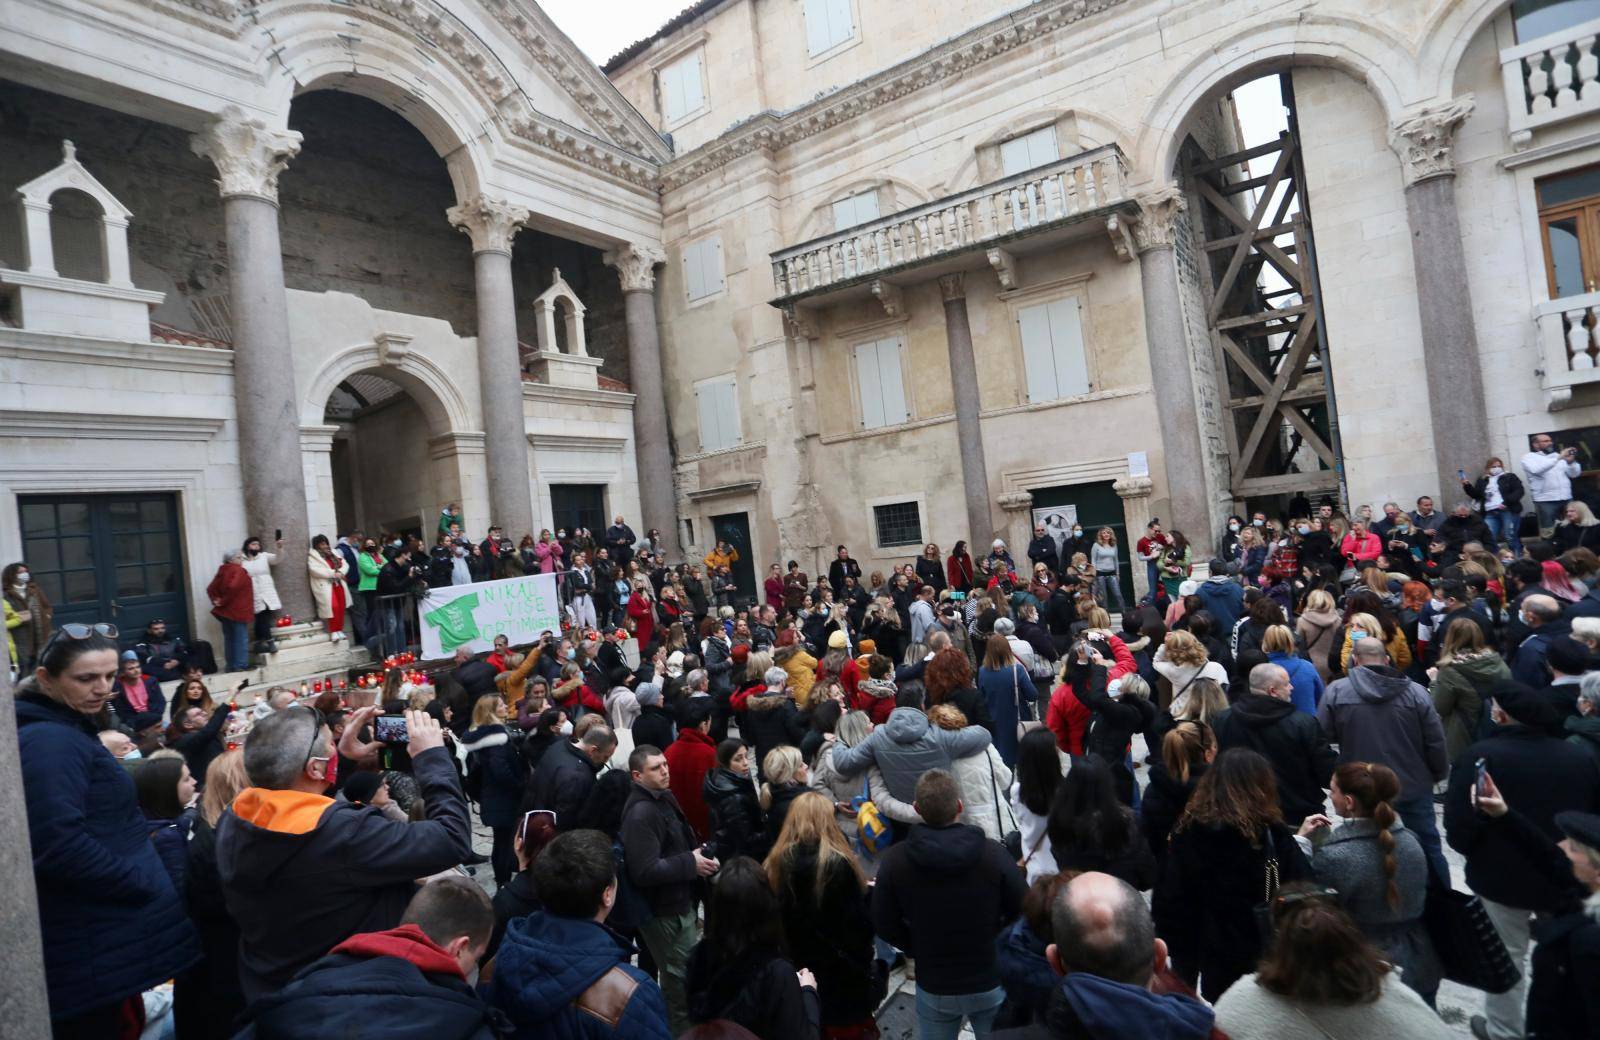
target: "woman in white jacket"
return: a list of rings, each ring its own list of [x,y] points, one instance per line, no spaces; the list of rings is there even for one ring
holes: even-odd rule
[[[331,548],[327,535],[317,535],[312,541],[308,556],[308,567],[310,586],[318,617],[323,619],[333,642],[344,640],[343,627],[347,588],[344,579],[349,567],[341,554]]]
[[[1168,633],[1162,646],[1157,649],[1152,659],[1152,665],[1167,687],[1160,691],[1161,706],[1175,718],[1180,717],[1187,702],[1191,684],[1198,678],[1215,680],[1225,691],[1229,684],[1228,674],[1221,664],[1210,660],[1204,645],[1189,632],[1179,630]]]
[[[269,644],[266,652],[275,652],[276,645],[272,635],[277,611],[281,609],[281,604],[270,569],[278,564],[282,546],[281,540],[274,543],[277,552],[267,553],[262,551],[262,542],[259,537],[251,536],[242,545],[243,558],[242,565],[251,578],[253,591],[254,631],[256,642]]]
[[[1008,797],[1012,784],[1012,773],[991,742],[980,752],[952,761],[952,773],[960,787],[962,798],[961,822],[978,827],[992,840],[1003,841],[1006,834],[1019,828]],[[928,712],[928,719],[941,729],[957,730],[966,728],[968,722],[964,714],[951,703],[934,705]]]
[[[1048,837],[1047,828],[1049,812],[1063,775],[1063,756],[1057,747],[1054,734],[1045,727],[1030,730],[1019,740],[1014,783],[1010,789],[1011,807],[1020,831],[1022,862],[1029,886],[1041,877],[1054,875],[1058,869]]]

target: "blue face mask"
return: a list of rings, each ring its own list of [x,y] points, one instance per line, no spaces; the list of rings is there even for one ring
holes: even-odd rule
[[[142,759],[142,752],[136,748],[123,756],[122,761],[132,761]]]
[[[576,655],[576,651],[575,648],[569,648],[566,652],[565,656],[569,660],[575,659]]]

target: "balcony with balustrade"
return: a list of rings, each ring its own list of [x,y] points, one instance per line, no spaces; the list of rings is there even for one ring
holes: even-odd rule
[[[901,285],[925,282],[943,274],[994,266],[1004,288],[1014,288],[1013,256],[1049,249],[1076,238],[1109,233],[1120,256],[1132,259],[1129,213],[1135,208],[1126,186],[1128,167],[1120,149],[1113,143],[772,253],[776,306],[817,306],[873,295],[887,302]]]
[[[1595,19],[1501,50],[1500,57],[1509,118],[1509,133],[1516,148],[1528,147],[1537,129],[1600,111],[1600,52],[1596,52],[1600,36],[1600,19]]]
[[[1552,411],[1570,403],[1573,387],[1590,383],[1600,383],[1600,292],[1591,292],[1537,304],[1534,309],[1542,360],[1542,385]]]

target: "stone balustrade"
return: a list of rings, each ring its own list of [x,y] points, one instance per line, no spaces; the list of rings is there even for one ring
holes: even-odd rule
[[[1558,32],[1504,49],[1500,55],[1509,116],[1509,130],[1514,144],[1521,149],[1531,143],[1532,133],[1538,127],[1584,115],[1600,109],[1600,53],[1596,53],[1600,37],[1600,18]]]
[[[1543,375],[1542,384],[1554,404],[1565,404],[1574,385],[1600,381],[1600,337],[1595,329],[1600,323],[1600,291],[1536,304],[1534,312],[1541,349]]]
[[[814,294],[842,284],[906,268],[1105,214],[1111,207],[1132,201],[1126,190],[1127,162],[1114,143],[791,247],[771,255],[778,302]]]

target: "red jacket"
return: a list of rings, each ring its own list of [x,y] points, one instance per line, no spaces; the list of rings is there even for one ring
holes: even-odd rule
[[[970,589],[973,581],[973,565],[970,557],[966,552],[958,555],[953,554],[948,557],[946,563],[946,570],[948,585],[953,589],[963,591]]]
[[[1353,533],[1347,534],[1341,542],[1339,548],[1341,553],[1347,560],[1354,561],[1375,560],[1382,551],[1381,539],[1376,535],[1369,532],[1359,538]]]
[[[1063,683],[1053,691],[1047,708],[1046,726],[1055,735],[1058,748],[1074,756],[1084,755],[1084,739],[1092,713],[1079,700],[1069,684]]]
[[[626,614],[635,619],[635,635],[641,652],[652,642],[655,628],[654,604],[637,593],[630,596]]]
[[[780,611],[784,608],[784,586],[782,577],[767,577],[763,584],[766,597],[766,604],[771,606]]]
[[[709,814],[702,791],[704,778],[716,765],[715,741],[707,734],[691,728],[680,728],[676,740],[664,750],[669,770],[669,786],[697,837],[703,841],[710,837]]]
[[[605,706],[603,700],[599,697],[585,684],[580,684],[576,691],[570,691],[563,697],[552,696],[556,706],[560,707],[567,712],[569,719],[574,713],[573,708],[580,703],[584,709],[605,713]]]
[[[220,619],[240,622],[250,622],[254,619],[252,579],[240,564],[233,563],[223,563],[207,587],[207,594],[213,604],[212,614]]]
[[[855,705],[857,697],[857,687],[864,675],[855,658],[848,658],[841,671],[839,681],[846,694],[848,703]],[[823,667],[820,661],[817,670],[817,677],[821,679],[823,672]]]

